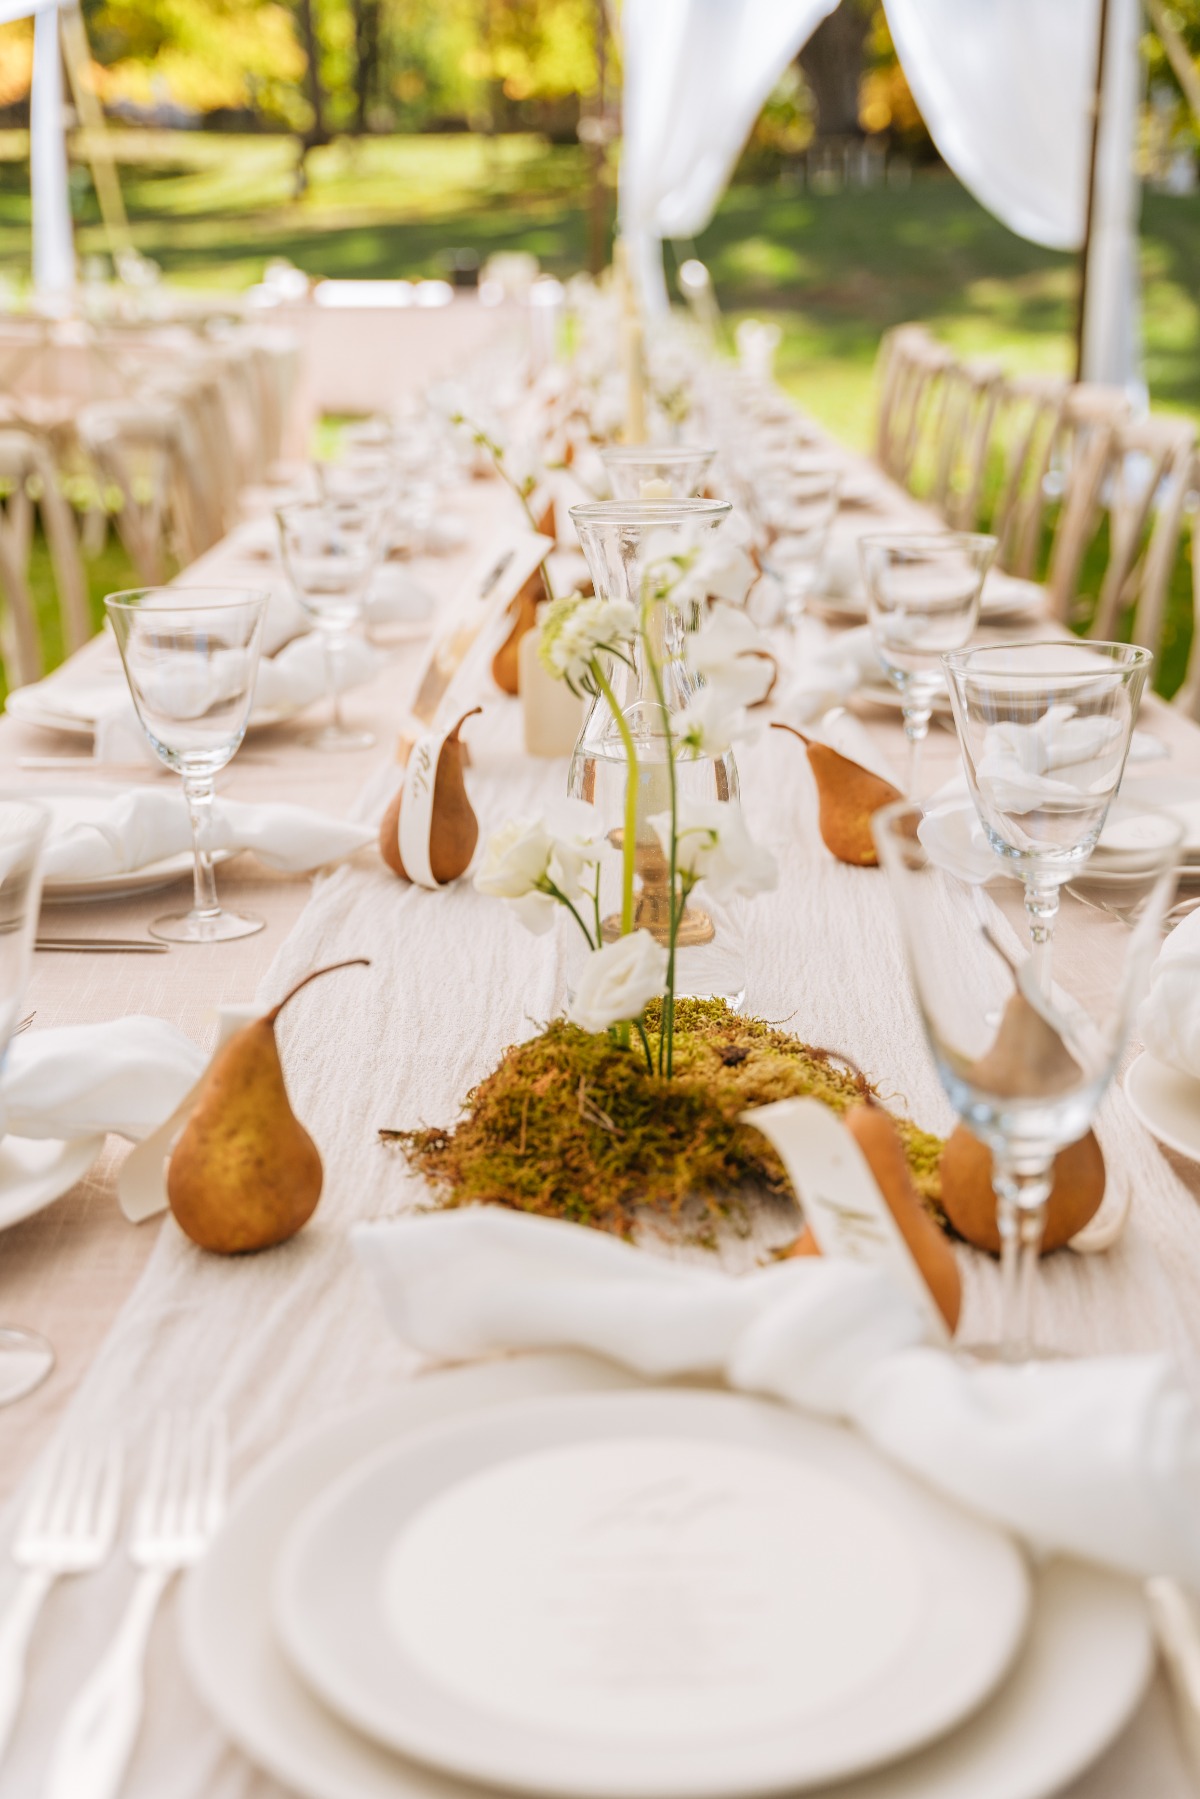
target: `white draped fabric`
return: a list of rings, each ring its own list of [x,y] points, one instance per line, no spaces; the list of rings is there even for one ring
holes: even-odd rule
[[[943,158],[975,196],[1013,231],[1037,243],[1068,250],[1083,243],[1100,0],[884,0],[889,25],[911,89]],[[662,238],[692,236],[708,223],[756,116],[783,69],[832,7],[832,0],[624,0],[625,132],[621,172],[621,220],[648,305],[665,306],[660,246]],[[1084,372],[1089,379],[1128,384],[1137,374],[1136,179],[1133,158],[1140,81],[1138,0],[1109,0],[1109,33],[1089,279]]]
[[[620,180],[621,229],[631,247],[646,303],[659,310],[666,305],[660,240],[692,236],[708,223],[756,118],[780,74],[837,0],[626,0],[623,7],[624,133]]]
[[[884,0],[888,23],[911,90],[941,155],[972,193],[1009,228],[1026,239],[1058,249],[1076,249],[1083,243],[1101,0]],[[1093,221],[1084,371],[1088,379],[1126,384],[1137,376],[1137,193],[1134,148],[1140,87],[1140,0],[1109,0],[1106,72]]]

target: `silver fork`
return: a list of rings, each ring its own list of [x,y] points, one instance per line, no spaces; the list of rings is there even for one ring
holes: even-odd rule
[[[119,1790],[139,1728],[143,1706],[143,1663],[150,1628],[161,1597],[173,1576],[201,1558],[224,1513],[227,1482],[227,1438],[223,1415],[206,1412],[193,1418],[185,1414],[164,1414],[155,1429],[146,1476],[135,1513],[129,1544],[130,1559],[141,1572],[108,1650],[70,1708],[56,1744],[45,1789],[45,1799],[111,1799]]]
[[[106,1448],[61,1448],[48,1458],[25,1504],[11,1553],[23,1576],[0,1623],[0,1761],[4,1753],[22,1696],[26,1652],[41,1607],[57,1577],[94,1571],[106,1560],[114,1544],[120,1508],[121,1451],[115,1442]]]

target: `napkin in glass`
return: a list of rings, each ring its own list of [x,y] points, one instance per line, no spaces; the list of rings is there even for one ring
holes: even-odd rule
[[[206,1053],[167,1021],[155,1017],[134,1015],[109,1022],[29,1031],[12,1039],[0,1079],[0,1118],[6,1131],[23,1138],[74,1140],[111,1132],[138,1141],[155,1130],[197,1081],[208,1060]]]
[[[191,850],[192,836],[184,794],[146,788],[127,792],[53,795],[46,802],[53,816],[42,862],[47,883],[81,882],[134,872]],[[350,855],[374,840],[376,833],[371,827],[290,804],[233,802],[218,797],[213,804],[207,847],[213,852],[251,850],[269,865],[286,873],[307,872]]]
[[[915,1476],[1036,1545],[1140,1575],[1163,1573],[1200,1585],[1200,1417],[1168,1357],[1151,1355],[1040,1362],[1018,1367],[972,1362],[926,1344],[916,1304],[873,1267],[829,1258],[795,1258],[741,1277],[668,1260],[573,1224],[482,1207],[355,1227],[354,1246],[378,1288],[392,1329],[409,1345],[433,1357],[459,1359],[506,1350],[583,1349],[624,1364],[651,1379],[698,1374],[848,1423]]]

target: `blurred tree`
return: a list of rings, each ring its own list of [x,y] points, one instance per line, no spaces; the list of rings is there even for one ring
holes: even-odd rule
[[[820,24],[800,52],[798,60],[812,94],[816,112],[816,133],[822,138],[860,135],[859,98],[873,13],[877,10],[875,0],[843,0]]]

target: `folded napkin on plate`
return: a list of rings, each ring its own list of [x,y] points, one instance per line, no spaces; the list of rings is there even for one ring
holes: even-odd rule
[[[873,645],[869,627],[861,626],[840,633],[820,656],[805,660],[794,672],[778,702],[778,709],[783,719],[802,724],[819,716],[849,698],[864,681],[887,679]]]
[[[251,717],[270,712],[291,713],[320,701],[328,691],[328,669],[323,642],[315,633],[292,640],[274,656],[259,661]],[[104,689],[97,684],[89,690],[95,707],[94,754],[97,760],[112,762],[135,760],[137,754],[149,754],[151,761],[158,765],[139,723],[124,680],[119,687]],[[176,694],[172,708],[178,716],[199,717],[223,698],[228,686],[227,678],[240,681],[240,670],[226,667],[218,655],[204,668],[201,682],[192,681],[190,692]],[[351,638],[343,645],[339,670],[339,690],[344,691],[371,681],[384,665],[381,653],[359,638]]]
[[[872,1268],[834,1259],[798,1258],[741,1277],[674,1263],[577,1225],[480,1208],[355,1227],[354,1246],[378,1287],[392,1328],[408,1345],[437,1358],[473,1357],[500,1350],[582,1348],[628,1365],[651,1379],[700,1374],[853,1424],[877,1447],[933,1486],[1035,1543],[1144,1576],[1158,1571],[1200,1584],[1200,1418],[1167,1357],[1119,1356],[1012,1367],[968,1362],[922,1343],[923,1326],[913,1303]]]
[[[192,840],[187,807],[182,793],[143,789],[113,796],[88,794],[49,797],[52,821],[44,856],[46,882],[84,881],[133,872],[190,850]],[[290,804],[233,802],[218,798],[213,804],[208,848],[213,852],[251,850],[269,865],[288,873],[305,872],[350,855],[377,837],[373,828]]]
[[[1200,1080],[1200,911],[1189,914],[1168,936],[1153,967],[1149,992],[1138,1015],[1138,1031],[1149,1053],[1172,1068]]]
[[[172,1113],[200,1076],[208,1060],[206,1053],[168,1022],[155,1017],[131,1016],[106,1023],[24,1032],[11,1041],[0,1082],[0,1115],[5,1130],[23,1138],[72,1140],[112,1132],[138,1141],[152,1132]]]

